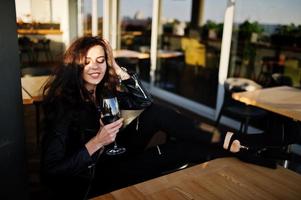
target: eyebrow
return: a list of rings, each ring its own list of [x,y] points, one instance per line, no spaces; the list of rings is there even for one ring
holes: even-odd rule
[[[105,58],[105,56],[99,56],[95,59],[101,58]],[[90,58],[91,60],[91,57],[87,57],[87,56],[84,58]]]

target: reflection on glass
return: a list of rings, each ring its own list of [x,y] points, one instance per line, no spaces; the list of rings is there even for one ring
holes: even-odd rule
[[[83,6],[83,20],[85,20],[81,23],[83,23],[84,35],[91,35],[92,31],[91,32],[92,26],[92,15],[91,0],[82,0]]]
[[[300,87],[301,73],[300,61],[301,57],[301,36],[301,16],[299,10],[301,3],[300,1],[263,1],[255,0],[251,2],[243,0],[237,2],[234,24],[232,45],[230,61],[229,76],[245,77],[252,79],[265,87],[284,85]],[[252,11],[256,8],[256,12]]]
[[[90,0],[82,0],[82,4],[83,4],[82,8],[83,16],[83,27],[84,35],[92,35],[92,1]],[[98,21],[98,35],[102,36],[102,32],[103,8],[103,0],[98,0],[97,3]]]
[[[140,1],[132,0],[120,0],[121,36],[121,49],[125,49],[142,53],[141,55],[148,54],[150,49],[151,34],[152,12],[152,1],[146,0],[138,0]],[[117,62],[122,65],[127,67],[129,71],[134,71],[139,73],[140,79],[146,81],[150,81],[149,71],[150,73],[150,63],[149,56],[141,56],[138,58],[127,58],[125,57],[121,58],[117,58]]]
[[[201,5],[198,1],[186,0],[180,1],[166,0],[162,2],[161,25],[162,33],[159,37],[158,45],[159,51],[157,68],[155,80],[155,85],[161,88],[189,99],[206,105],[214,108],[216,103],[217,81],[222,34],[223,26],[223,18],[217,14],[213,14],[217,10],[223,13],[226,7],[227,1],[205,1]]]

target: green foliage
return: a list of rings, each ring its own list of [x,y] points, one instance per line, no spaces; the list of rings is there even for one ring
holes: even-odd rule
[[[239,27],[239,39],[245,41],[249,41],[252,34],[253,33],[261,34],[263,32],[263,28],[259,25],[259,23],[255,21],[256,22],[250,22],[247,20],[240,24]]]
[[[201,27],[201,30],[202,36],[205,40],[207,38],[209,30],[215,30],[217,34],[217,35],[220,39],[222,37],[223,27],[223,23],[217,23],[213,21],[209,20]]]
[[[276,30],[276,34],[283,35],[296,36],[300,36],[301,34],[301,25],[296,26],[294,23],[292,23],[288,25],[283,25],[279,26]]]
[[[300,47],[301,45],[301,25],[296,26],[294,23],[287,25],[282,25],[277,28],[275,32],[271,37],[271,40],[272,44],[279,46],[296,46]]]

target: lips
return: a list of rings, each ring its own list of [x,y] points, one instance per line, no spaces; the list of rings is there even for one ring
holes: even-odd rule
[[[90,73],[89,76],[91,76],[93,78],[99,78],[99,77],[101,73],[97,72],[93,72],[95,73]]]

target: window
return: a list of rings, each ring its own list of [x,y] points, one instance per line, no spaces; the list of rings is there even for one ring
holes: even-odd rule
[[[150,81],[150,74],[149,76],[150,68],[150,55],[149,57],[150,49],[151,34],[152,14],[153,2],[149,0],[142,0],[138,1],[134,0],[120,0],[120,24],[121,28],[120,43],[120,48],[133,51],[136,53],[137,57],[130,57],[132,58],[125,57],[117,58],[117,61],[123,65],[127,66],[131,71],[135,71],[139,74],[141,79],[145,81]]]
[[[92,1],[90,0],[82,0],[82,12],[83,18],[82,16],[83,30],[83,34],[86,35],[92,35]],[[98,35],[102,35],[102,28],[103,4],[103,0],[98,0],[97,3],[98,22]]]
[[[219,61],[223,26],[223,16],[227,1],[201,1],[183,0],[179,1],[171,0],[164,0],[162,3],[162,9],[160,23],[160,30],[158,44],[158,61],[155,80],[155,85],[160,88],[194,101],[205,105],[214,108],[216,103]]]
[[[232,40],[231,57],[229,69],[229,76],[234,76],[251,78],[265,87],[280,85],[291,85],[300,87],[301,75],[301,68],[300,64],[301,56],[300,52],[301,50],[301,15],[299,10],[301,2],[296,0],[280,1],[275,1],[269,0],[265,1],[255,0],[251,1],[243,0],[238,0],[236,6]]]

